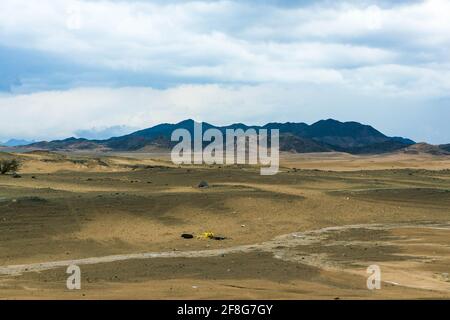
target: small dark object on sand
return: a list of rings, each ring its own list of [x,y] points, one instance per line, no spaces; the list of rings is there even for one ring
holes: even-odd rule
[[[208,188],[209,186],[207,182],[205,181],[201,181],[198,185],[199,188]]]
[[[213,239],[216,240],[223,240],[228,239],[226,237],[218,236],[214,236]]]
[[[184,233],[180,236],[183,238],[188,239],[192,239],[194,236],[191,234]]]
[[[14,173],[12,177],[15,178],[21,178],[21,175],[20,175],[16,173]]]

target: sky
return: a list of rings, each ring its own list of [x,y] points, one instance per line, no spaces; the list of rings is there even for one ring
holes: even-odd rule
[[[406,1],[371,0],[355,1],[226,0],[183,0],[148,1],[140,0],[0,0],[0,142],[12,138],[47,140],[70,137],[103,138],[120,135],[164,122],[174,123],[188,118],[220,125],[233,123],[264,124],[268,122],[301,122],[312,123],[321,119],[334,118],[341,121],[357,121],[371,125],[388,135],[405,137],[436,144],[450,142],[450,0]]]

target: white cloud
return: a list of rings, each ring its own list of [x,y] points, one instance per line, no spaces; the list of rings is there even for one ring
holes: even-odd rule
[[[277,5],[268,0],[258,4],[252,1],[147,1],[1,0],[0,5],[0,56],[6,63],[0,62],[0,89],[13,87],[15,94],[0,95],[0,109],[10,116],[0,118],[1,137],[46,138],[67,137],[77,131],[121,125],[143,128],[164,121],[176,121],[191,117],[220,124],[229,122],[312,121],[325,117],[334,117],[343,120],[358,120],[373,124],[390,134],[405,134],[415,139],[445,142],[450,140],[449,126],[440,122],[448,113],[450,86],[450,0],[430,0],[422,2],[404,2],[400,5],[378,5],[376,1],[348,2],[320,1],[308,6]],[[35,57],[28,68],[9,67],[11,61],[20,66],[20,61]],[[20,56],[13,53],[16,48],[26,49]],[[7,47],[11,50],[2,56],[2,47]]]
[[[92,128],[108,128],[114,126],[123,126],[137,128],[145,128],[164,122],[176,122],[189,118],[223,125],[238,122],[253,124],[262,124],[275,121],[313,122],[325,118],[333,118],[345,121],[354,120],[370,124],[390,135],[403,135],[420,141],[425,140],[438,143],[448,142],[450,131],[446,120],[450,117],[448,102],[440,103],[427,99],[422,99],[412,96],[403,96],[400,100],[397,96],[380,95],[375,91],[356,91],[346,85],[320,84],[305,85],[300,87],[294,84],[262,84],[229,86],[219,85],[186,85],[165,89],[156,89],[140,87],[118,88],[80,88],[63,91],[55,91],[18,95],[0,95],[0,111],[9,116],[0,118],[1,140],[9,138],[46,139],[64,138],[76,135],[82,130],[92,130]]]
[[[384,73],[382,82],[392,84],[392,90],[416,92],[416,88],[407,84],[428,81],[430,73],[449,72],[450,24],[450,0],[436,0],[386,7],[352,2],[336,4],[319,2],[315,5],[303,7],[273,7],[246,2],[230,1],[202,1],[172,2],[44,0],[37,2],[22,0],[3,0],[0,4],[0,44],[52,53],[88,68],[95,68],[95,72],[131,72],[137,75],[151,74],[174,79],[178,83],[188,83],[194,79],[204,82],[231,83],[235,82],[254,83],[275,82],[350,83],[359,78],[366,85],[380,80],[369,77],[373,74],[364,71],[372,66],[390,65],[392,73]],[[394,70],[410,69],[413,80],[399,83],[394,80],[399,77]],[[449,88],[445,81],[437,84],[428,83],[438,94],[445,95]],[[42,82],[46,80],[45,70],[40,74]],[[75,19],[80,28],[72,28]]]

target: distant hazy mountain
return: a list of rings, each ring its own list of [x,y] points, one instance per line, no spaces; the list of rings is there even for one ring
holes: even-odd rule
[[[402,149],[414,144],[412,140],[400,137],[388,137],[369,125],[364,125],[357,122],[342,122],[331,119],[319,121],[311,125],[304,123],[269,123],[263,126],[250,126],[240,123],[224,126],[217,126],[207,123],[203,123],[203,130],[210,128],[217,128],[223,132],[227,129],[236,129],[240,128],[245,130],[249,128],[260,129],[280,129],[280,151],[289,151],[301,153],[306,152],[317,152],[338,151],[356,154],[367,153],[384,153]],[[193,133],[194,122],[191,118],[175,124],[163,123],[147,129],[137,131],[126,135],[103,140],[94,140],[71,138],[47,142],[31,143],[30,148],[52,150],[99,150],[132,151],[150,147],[168,149],[178,142],[170,142],[170,136],[175,129],[183,128]]]
[[[123,126],[116,125],[116,126],[97,128],[96,127],[86,130],[87,129],[82,130],[78,130],[74,132],[77,137],[88,139],[107,139],[111,137],[121,136],[132,132],[137,130],[137,128],[127,126]]]
[[[0,142],[0,145],[3,146],[11,147],[22,146],[28,145],[33,143],[36,141],[30,141],[19,139],[11,139],[6,142]]]

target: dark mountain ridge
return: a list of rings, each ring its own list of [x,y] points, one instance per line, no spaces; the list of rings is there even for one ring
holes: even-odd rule
[[[412,140],[400,137],[388,137],[371,126],[352,121],[348,122],[342,122],[332,119],[326,119],[312,124],[288,122],[284,123],[271,123],[261,126],[251,126],[241,123],[237,123],[226,126],[217,126],[203,122],[203,131],[213,127],[225,133],[226,129],[241,129],[246,130],[251,128],[256,130],[263,129],[280,129],[280,151],[289,151],[301,153],[306,152],[319,152],[336,151],[356,154],[367,153],[381,153],[390,152],[404,148],[414,144]],[[194,130],[194,120],[188,119],[175,124],[164,123],[126,135],[103,140],[91,140],[72,137],[68,139],[34,143],[28,146],[35,149],[56,150],[90,150],[94,149],[120,151],[135,151],[149,146],[159,148],[168,149],[177,143],[170,140],[172,132],[177,129],[187,129],[192,135]]]

